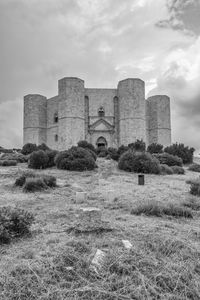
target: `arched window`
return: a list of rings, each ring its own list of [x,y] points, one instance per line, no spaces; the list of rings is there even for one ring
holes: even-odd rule
[[[58,112],[54,113],[54,123],[58,123],[58,113],[56,113]]]
[[[58,135],[56,133],[55,138],[56,143],[58,140]]]
[[[105,116],[105,112],[103,106],[101,106],[98,111],[98,116],[101,117]]]

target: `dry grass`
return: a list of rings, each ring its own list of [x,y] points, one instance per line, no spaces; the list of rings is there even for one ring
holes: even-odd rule
[[[56,189],[32,194],[23,193],[21,189],[13,187],[17,174],[26,169],[25,165],[20,167],[0,168],[0,206],[8,205],[20,207],[34,213],[36,221],[32,228],[32,237],[1,247],[0,274],[0,299],[4,300],[25,299],[35,300],[92,299],[139,299],[164,299],[168,300],[177,299],[200,299],[200,240],[199,215],[195,205],[191,206],[193,218],[160,217],[137,215],[131,215],[130,211],[139,203],[143,204],[149,201],[156,201],[162,206],[168,206],[170,202],[176,207],[181,207],[185,203],[192,203],[191,199],[199,199],[194,196],[189,196],[189,187],[185,181],[196,175],[188,170],[185,175],[145,175],[145,186],[137,186],[137,174],[126,173],[116,169],[116,163],[102,159],[98,159],[99,169],[82,173],[63,171],[54,169],[48,170],[48,174],[56,177],[63,184]],[[68,229],[73,226],[79,207],[95,206],[102,209],[103,215],[102,219],[110,224],[114,231],[109,232],[85,234],[66,233]],[[97,248],[105,252],[106,256],[101,269],[96,273],[90,266]],[[75,193],[82,190],[88,192],[89,196],[85,203],[79,204],[75,202]],[[121,243],[123,239],[130,241],[133,246],[130,251],[126,250]],[[39,174],[47,174],[43,169]]]

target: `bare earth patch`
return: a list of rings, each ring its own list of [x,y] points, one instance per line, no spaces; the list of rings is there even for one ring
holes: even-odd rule
[[[128,173],[118,170],[116,166],[116,162],[103,159],[98,159],[99,168],[94,171],[80,172],[61,171],[54,168],[36,172],[55,176],[58,181],[58,188],[32,193],[23,193],[22,189],[13,186],[18,173],[27,169],[26,163],[15,167],[0,167],[0,206],[10,206],[22,208],[33,213],[36,220],[32,228],[32,236],[5,246],[0,246],[0,299],[99,299],[200,299],[200,244],[199,207],[200,199],[189,194],[189,187],[185,180],[198,178],[198,174],[186,170],[185,175],[145,175],[145,186],[138,186],[138,174]],[[193,219],[176,218],[169,216],[158,217],[142,215],[131,215],[131,210],[139,204],[148,202],[158,203],[165,205],[172,203],[178,206],[184,207],[185,203],[196,203],[188,206],[193,213]],[[92,207],[99,208],[102,213],[102,223],[113,230],[103,230],[90,232],[70,230],[77,221],[81,227],[79,210],[85,207]],[[101,269],[96,272],[90,268],[90,264],[98,248],[105,253],[105,259]],[[82,203],[76,203],[76,192],[87,192],[87,199]],[[123,245],[122,240],[127,240],[133,245],[129,252]]]

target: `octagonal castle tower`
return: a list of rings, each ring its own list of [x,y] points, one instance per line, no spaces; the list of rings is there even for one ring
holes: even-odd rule
[[[62,150],[67,149],[73,145],[77,145],[77,142],[84,139],[91,143],[96,147],[117,147],[131,143],[138,139],[145,141],[147,145],[153,143],[160,143],[167,147],[171,142],[170,102],[169,96],[161,95],[154,96],[145,100],[145,83],[140,79],[130,78],[120,81],[116,89],[107,89],[85,88],[83,80],[75,77],[66,77],[58,80],[58,95],[49,99],[44,96],[36,94],[28,95],[24,97],[24,144],[29,142],[38,144],[45,143],[52,149]]]

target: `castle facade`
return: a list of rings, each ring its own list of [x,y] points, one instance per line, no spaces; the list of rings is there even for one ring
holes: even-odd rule
[[[158,95],[145,99],[145,83],[140,79],[130,78],[120,81],[116,89],[107,89],[85,88],[84,81],[78,78],[70,77],[66,77],[58,81],[58,95],[49,99],[42,95],[36,94],[29,94],[24,97],[24,132],[23,143],[25,144],[29,142],[38,144],[45,143],[52,149],[63,150],[67,149],[81,140],[86,140],[91,143],[96,147],[102,146],[109,147],[118,147],[123,144],[126,145],[133,142],[137,139],[143,139],[147,145],[155,142],[166,146],[171,144],[170,100],[168,96],[164,95]]]

